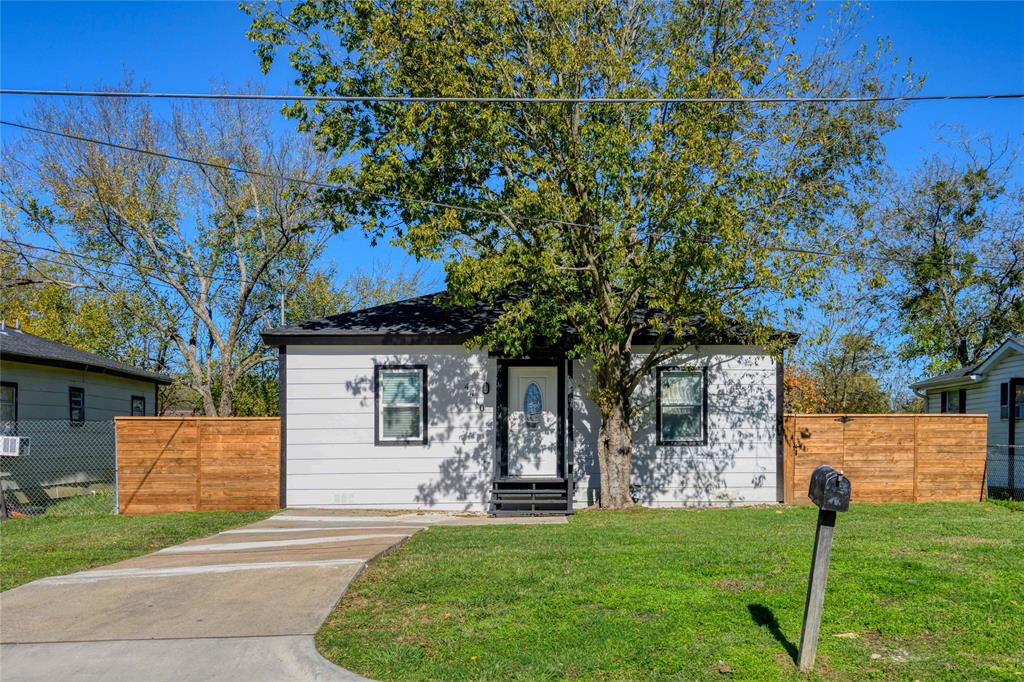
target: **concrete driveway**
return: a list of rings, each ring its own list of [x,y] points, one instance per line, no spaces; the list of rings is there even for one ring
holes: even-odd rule
[[[432,524],[455,525],[500,522],[495,519],[428,514],[358,515],[312,510],[290,510],[257,523],[97,569],[35,581],[0,594],[0,676],[5,680],[247,680],[355,680],[364,679],[323,659],[316,651],[312,637],[366,563]],[[514,518],[519,523],[565,523],[565,518]]]

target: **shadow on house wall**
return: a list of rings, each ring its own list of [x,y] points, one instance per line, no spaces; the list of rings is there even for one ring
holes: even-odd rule
[[[430,507],[440,504],[459,505],[466,510],[485,506],[494,470],[494,422],[496,361],[481,352],[466,353],[450,350],[437,352],[417,351],[376,357],[377,365],[427,364],[427,426],[428,440],[426,444],[384,446],[376,448],[383,469],[390,458],[419,458],[425,465],[422,474],[423,481],[417,484],[414,500],[419,505]],[[371,370],[344,384],[349,396],[360,398],[360,406],[372,412],[375,408],[374,374]]]
[[[727,355],[717,348],[680,356],[669,364],[707,368],[708,384],[707,444],[680,446],[657,446],[655,428],[655,378],[653,372],[635,393],[638,407],[635,423],[633,473],[635,499],[642,504],[726,504],[776,500],[776,380],[774,364],[767,355]],[[422,475],[414,494],[415,504],[430,507],[442,504],[467,509],[485,507],[495,467],[496,360],[481,352],[467,353],[453,347],[445,350],[398,352],[376,359],[379,364],[427,364],[428,412],[428,444],[375,448],[381,471],[388,472],[388,458],[415,458],[424,465],[414,472]],[[589,372],[577,362],[573,381],[567,382],[573,413],[573,442],[569,451],[580,490],[576,498],[595,505],[600,495],[596,448],[600,414],[585,393],[590,385]],[[370,412],[374,409],[374,377],[371,369],[344,384],[347,395],[359,398],[361,407]]]
[[[632,476],[634,500],[642,504],[729,504],[752,501],[773,501],[777,500],[776,400],[775,367],[770,357],[761,355],[728,355],[711,350],[684,354],[665,364],[684,367],[707,368],[708,392],[707,441],[704,445],[673,446],[657,444],[656,423],[656,378],[652,372],[634,394],[637,411],[634,421]],[[576,366],[576,389],[573,393],[574,433],[573,451],[576,478],[587,504],[597,504],[600,494],[600,480],[596,453],[600,416],[596,406],[584,394],[591,381],[588,368]]]

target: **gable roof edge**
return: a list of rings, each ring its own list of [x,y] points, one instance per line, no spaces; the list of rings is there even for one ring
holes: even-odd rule
[[[1010,337],[1003,342],[983,360],[975,365],[963,368],[950,373],[944,374],[921,380],[910,385],[911,390],[943,388],[965,385],[978,385],[987,380],[986,371],[1000,359],[1008,351],[1012,349],[1019,353],[1024,354],[1024,340],[1013,337]]]

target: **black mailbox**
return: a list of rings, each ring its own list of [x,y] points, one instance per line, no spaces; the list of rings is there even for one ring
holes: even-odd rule
[[[810,498],[821,510],[843,512],[848,511],[851,493],[851,485],[849,479],[831,467],[824,465],[816,468],[811,475],[809,490],[808,494]]]

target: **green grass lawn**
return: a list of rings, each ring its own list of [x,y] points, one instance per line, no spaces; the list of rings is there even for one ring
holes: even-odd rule
[[[65,515],[58,513],[26,518],[12,518],[0,524],[0,590],[6,590],[42,577],[64,574],[133,557],[188,540],[213,534],[225,529],[263,519],[274,512],[200,512],[144,516],[127,516],[108,514]],[[81,504],[76,501],[69,505]]]
[[[565,526],[433,527],[375,563],[350,589],[317,637],[320,651],[340,665],[376,679],[759,679],[800,678],[795,665],[817,509],[787,507],[698,510],[579,513]],[[814,679],[1024,679],[1024,511],[1011,504],[859,505],[839,516]]]

